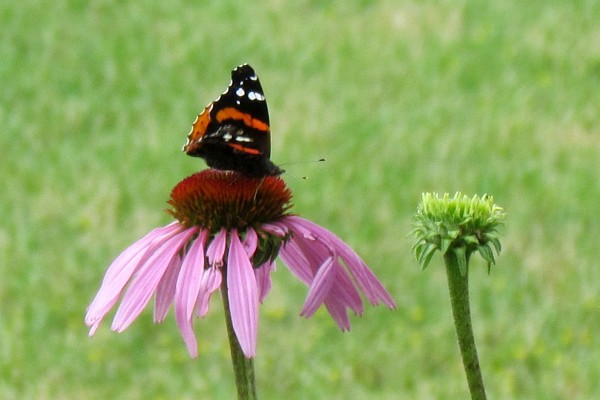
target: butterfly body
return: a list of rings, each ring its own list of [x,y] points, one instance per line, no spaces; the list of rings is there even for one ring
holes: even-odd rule
[[[260,178],[266,176],[281,175],[284,171],[270,161],[270,131],[268,109],[263,89],[255,72],[249,65],[243,64],[233,70],[231,82],[226,91],[218,98],[207,106],[194,122],[186,144],[183,149],[188,155],[204,158],[208,166],[215,169],[236,171],[246,176]]]

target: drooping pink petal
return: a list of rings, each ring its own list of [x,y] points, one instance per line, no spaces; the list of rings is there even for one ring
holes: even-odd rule
[[[325,300],[325,305],[328,311],[334,320],[342,331],[349,331],[351,326],[349,318],[346,311],[346,307],[337,299],[331,297]]]
[[[282,238],[286,236],[289,231],[289,229],[285,225],[277,223],[273,223],[275,224],[263,224],[261,225],[261,229],[266,232],[279,237]]]
[[[395,308],[395,303],[387,291],[373,273],[356,253],[345,243],[334,234],[326,229],[308,220],[295,216],[285,217],[290,220],[294,227],[298,229],[303,228],[319,236],[321,240],[328,242],[343,259],[348,269],[354,277],[357,284],[371,303],[376,305],[382,302],[391,308]]]
[[[274,262],[268,261],[262,265],[253,265],[253,270],[255,275],[259,297],[259,302],[262,303],[264,299],[270,291],[272,285],[271,282],[270,273],[274,266]],[[258,236],[255,230],[251,228],[247,228],[244,240],[242,243],[249,259],[251,259],[255,252],[258,246]]]
[[[167,314],[171,304],[172,304],[175,293],[176,283],[182,261],[177,253],[171,260],[163,276],[159,282],[156,290],[154,316],[154,321],[157,323],[162,323]]]
[[[116,331],[121,332],[128,327],[144,308],[150,299],[171,260],[193,234],[197,231],[198,227],[192,227],[170,238],[159,246],[141,266],[126,292],[114,318],[111,328]]]
[[[292,239],[281,247],[279,255],[285,264],[296,277],[304,283],[309,286],[312,282],[314,275],[310,264],[294,239]]]
[[[345,269],[341,266],[337,260],[335,261],[337,273],[335,281],[331,289],[329,297],[337,299],[343,304],[354,311],[357,315],[362,315],[363,311],[363,303],[359,293]]]
[[[246,233],[243,243],[242,243],[247,254],[249,258],[252,258],[257,248],[258,244],[258,238],[257,234],[255,230],[251,228],[248,228],[245,233]]]
[[[330,291],[324,301],[325,306],[332,317],[336,322],[342,331],[346,331],[350,330],[350,321],[348,317],[347,309],[350,308],[358,315],[362,315],[363,309],[363,304],[359,294],[346,272],[337,260],[335,261],[337,272],[336,277],[336,281],[332,286]]]
[[[131,275],[136,271],[141,261],[144,257],[144,252],[141,252],[128,259],[124,265],[119,265],[123,273],[122,277],[126,279],[113,280],[111,283],[105,281],[91,304],[88,308],[85,319],[85,323],[90,327],[89,336],[94,335],[104,317],[117,302],[122,291]]]
[[[212,266],[205,270],[202,277],[197,304],[197,316],[201,318],[208,314],[210,299],[213,293],[220,288],[222,281],[222,276],[221,269],[215,266]]]
[[[327,309],[330,314],[342,331],[349,331],[351,326],[348,316],[347,309],[350,308],[358,315],[362,315],[363,309],[362,300],[354,298],[354,295],[351,295],[351,291],[344,291],[341,287],[334,284],[324,302]],[[357,290],[352,286],[352,290],[355,291]],[[343,271],[338,268],[338,272]],[[358,296],[357,292],[354,293]]]
[[[230,243],[227,266],[227,279],[229,304],[233,327],[240,345],[246,357],[250,358],[254,356],[256,352],[256,346],[258,323],[258,294],[256,281],[250,261],[241,243],[236,229],[232,229],[230,236]]]
[[[193,328],[193,311],[200,288],[200,283],[202,275],[204,271],[204,246],[209,233],[205,230],[201,230],[200,234],[193,242],[182,263],[181,270],[176,283],[175,304],[175,311],[176,321],[181,333],[189,353],[191,357],[197,357],[198,353],[197,344]]]
[[[335,249],[331,246],[329,242],[307,230],[303,225],[297,223],[295,219],[285,218],[284,220],[288,222],[293,233],[289,242],[295,243],[298,247],[299,251],[307,261],[314,275],[319,265],[321,265],[329,256],[335,256]]]
[[[309,316],[316,311],[320,304],[324,304],[334,320],[342,330],[350,330],[350,324],[348,316],[348,309],[353,310],[356,314],[361,315],[364,309],[362,300],[358,291],[357,286],[364,293],[366,298],[375,305],[382,301],[391,308],[395,307],[395,303],[389,294],[372,272],[354,251],[338,237],[326,229],[308,220],[295,216],[287,216],[273,225],[284,226],[291,231],[291,237],[282,247],[279,254],[292,273],[310,287],[309,293],[301,315]],[[331,270],[335,270],[335,274],[330,273],[334,278],[332,282],[323,280],[327,271],[323,271],[323,266],[327,266]],[[331,265],[324,261],[329,259],[333,260]]]
[[[326,260],[334,255],[333,251],[326,247],[325,243],[317,241],[314,236],[306,236],[300,233],[295,233],[289,241],[284,244],[281,249],[279,254],[282,259],[290,269],[301,281],[310,286],[318,269]]]
[[[193,312],[200,289],[200,284],[204,270],[205,254],[204,250],[206,242],[208,238],[208,230],[201,230],[200,234],[193,242],[183,261],[181,271],[177,280],[176,301],[176,306],[183,318],[188,319],[192,317]]]
[[[356,282],[371,304],[376,305],[380,304],[382,302],[392,309],[396,307],[395,301],[393,299],[375,275],[358,256],[353,250],[348,247],[342,248],[342,246],[339,250],[344,261],[348,269],[355,278]]]
[[[155,229],[130,246],[114,260],[108,269],[103,279],[102,285],[94,299],[88,308],[85,319],[85,323],[91,327],[89,335],[93,335],[104,317],[117,301],[129,279],[148,258],[155,247],[159,246],[163,240],[166,240],[179,232],[182,228],[176,221],[166,226]]]
[[[275,261],[268,261],[259,267],[254,269],[254,273],[256,278],[257,286],[259,297],[259,302],[262,303],[270,291],[272,286],[272,281],[270,276],[271,272],[275,270]]]
[[[313,240],[317,240],[317,234],[313,229],[313,225],[318,226],[310,221],[300,217],[294,216],[288,216],[283,218],[280,222],[286,225],[292,229],[296,234],[299,234],[308,239]]]
[[[224,228],[222,228],[215,237],[209,245],[206,254],[208,260],[210,265],[215,265],[219,267],[223,266],[223,259],[227,243],[227,230]]]
[[[183,227],[177,222],[175,221],[163,227],[155,228],[143,237],[131,245],[118,256],[108,268],[103,279],[103,284],[114,285],[118,285],[116,281],[127,281],[128,279],[123,279],[124,272],[119,266],[126,264],[129,260],[140,253],[145,253],[145,249],[152,245],[156,246],[161,244],[164,241],[183,230]]]
[[[222,280],[222,275],[220,270],[223,265],[223,261],[227,244],[227,230],[223,227],[210,243],[206,251],[206,256],[210,266],[204,270],[200,283],[200,286],[196,303],[198,317],[204,317],[207,313],[209,309],[210,298],[215,291],[220,287]]]
[[[332,257],[329,257],[319,268],[311,285],[302,311],[300,315],[308,318],[313,315],[318,308],[324,301],[328,294],[336,277],[336,273],[334,261]]]

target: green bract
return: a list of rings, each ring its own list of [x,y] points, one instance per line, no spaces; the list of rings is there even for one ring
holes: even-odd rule
[[[411,232],[417,239],[412,249],[420,265],[425,269],[429,263],[435,251],[439,250],[445,255],[449,252],[453,252],[456,256],[462,276],[466,274],[467,262],[471,254],[476,251],[488,262],[488,271],[495,262],[494,249],[498,254],[501,249],[498,228],[503,225],[505,214],[502,208],[494,204],[493,197],[486,195],[469,197],[458,192],[452,197],[447,193],[441,197],[436,193],[424,193],[415,218],[415,229]]]

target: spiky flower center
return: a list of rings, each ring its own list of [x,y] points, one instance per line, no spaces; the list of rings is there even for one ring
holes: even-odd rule
[[[207,169],[188,177],[175,186],[171,193],[171,199],[167,202],[173,207],[167,211],[171,214],[185,226],[200,226],[214,233],[223,228],[236,228],[240,230],[276,221],[286,215],[291,206],[292,193],[279,176],[267,176],[263,178],[250,178],[235,172]]]

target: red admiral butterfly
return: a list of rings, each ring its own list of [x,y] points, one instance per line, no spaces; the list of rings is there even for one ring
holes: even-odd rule
[[[255,71],[248,64],[243,64],[234,69],[231,74],[231,82],[226,91],[218,98],[207,106],[194,122],[186,144],[183,149],[188,155],[204,158],[209,167],[221,170],[233,170],[250,177],[260,178],[266,176],[281,175],[284,171],[270,161],[270,131],[268,110],[264,93]]]

